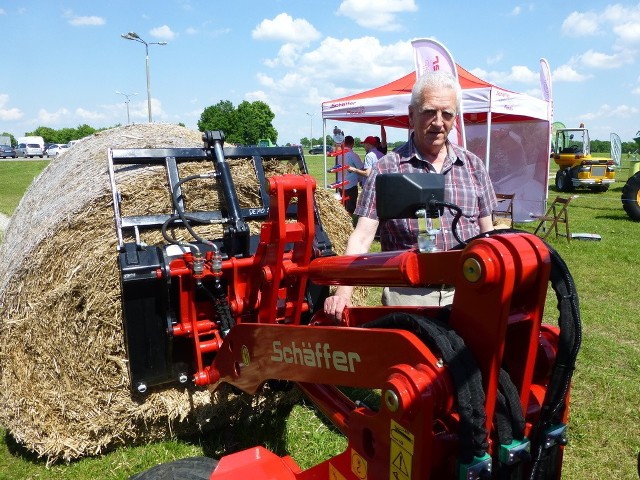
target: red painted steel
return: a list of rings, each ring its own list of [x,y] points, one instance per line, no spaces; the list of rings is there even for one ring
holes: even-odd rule
[[[321,285],[408,285],[446,284],[456,286],[454,301],[448,313],[449,325],[461,336],[473,354],[482,375],[491,455],[496,453],[493,422],[500,366],[507,366],[517,388],[529,430],[537,419],[557,347],[557,330],[541,324],[550,270],[549,252],[540,238],[527,234],[506,234],[477,239],[461,250],[421,254],[417,250],[311,259],[314,233],[313,180],[307,176],[283,176],[270,179],[271,201],[269,220],[262,225],[259,245],[253,258],[224,260],[221,272],[215,272],[208,256],[200,281],[209,284],[221,275],[236,324],[223,339],[210,303],[197,298],[189,254],[171,263],[170,272],[180,303],[174,334],[193,338],[198,370],[195,376],[197,385],[211,384],[213,389],[225,382],[253,394],[269,379],[293,380],[349,438],[346,451],[304,472],[288,457],[282,459],[258,447],[223,458],[211,479],[340,479],[349,480],[453,478],[456,461],[458,417],[453,384],[446,365],[412,333],[397,329],[359,328],[363,324],[391,312],[404,311],[436,319],[444,310],[434,307],[353,307],[346,310],[344,323],[338,325],[319,311],[308,325],[301,325],[301,314],[309,309],[304,296],[308,280]],[[381,390],[382,402],[373,410],[351,401],[337,389],[337,385]],[[286,208],[294,200],[298,206],[298,221],[285,219]],[[204,357],[215,351],[213,363],[205,366]]]

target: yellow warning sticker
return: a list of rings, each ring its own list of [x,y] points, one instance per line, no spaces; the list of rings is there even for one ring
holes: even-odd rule
[[[245,366],[249,366],[251,359],[250,353],[248,348],[246,345],[242,345],[241,350],[242,361]]]
[[[329,480],[346,480],[346,479],[330,462],[329,465]]]
[[[367,470],[368,466],[366,460],[352,448],[351,453],[351,468],[352,472],[358,479],[362,480],[366,480],[367,476]]]
[[[412,462],[414,450],[415,437],[410,431],[403,427],[393,420],[391,420],[390,437],[390,480],[411,480]]]

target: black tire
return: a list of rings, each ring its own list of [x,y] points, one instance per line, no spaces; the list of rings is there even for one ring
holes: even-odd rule
[[[622,195],[621,197],[624,210],[633,221],[640,221],[640,172],[637,172],[628,179],[622,190]]]
[[[555,183],[556,189],[560,192],[569,192],[573,191],[573,185],[571,181],[570,174],[570,169],[568,168],[563,170],[559,170],[556,174]]]
[[[132,476],[129,480],[209,480],[219,461],[209,457],[191,457],[155,466],[145,471]]]

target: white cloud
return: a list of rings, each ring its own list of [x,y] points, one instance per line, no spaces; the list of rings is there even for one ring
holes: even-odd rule
[[[328,79],[334,79],[341,84],[349,83],[360,85],[370,85],[393,80],[414,69],[413,52],[410,42],[403,41],[383,46],[376,37],[364,37],[353,39],[338,39],[331,37],[326,37],[318,48],[302,55],[298,67],[300,72],[313,78]]]
[[[102,17],[96,16],[79,16],[74,14],[72,10],[66,10],[63,14],[64,17],[68,19],[68,24],[75,26],[100,26],[106,24],[106,20]]]
[[[586,120],[590,120],[598,118],[628,118],[632,116],[637,115],[640,111],[637,107],[626,105],[620,105],[613,107],[607,104],[602,104],[596,112],[589,112],[579,116]]]
[[[511,67],[511,71],[507,79],[510,81],[514,81],[518,82],[525,83],[539,82],[539,72],[533,71],[525,66],[517,65]]]
[[[272,88],[275,86],[276,82],[273,78],[269,76],[264,74],[258,73],[257,76],[258,82],[263,86],[268,88]]]
[[[396,0],[392,1],[384,0],[343,0],[338,9],[337,14],[346,16],[352,19],[362,27],[367,28],[384,31],[392,31],[399,30],[403,27],[397,20],[397,15],[401,13],[410,12],[414,12],[418,10],[415,0]]]
[[[497,63],[501,61],[503,57],[503,53],[501,52],[497,53],[497,54],[490,57],[487,57],[486,62],[489,66],[490,65]]]
[[[597,33],[599,28],[598,15],[594,12],[588,12],[582,13],[574,11],[565,19],[562,25],[561,30],[564,35],[575,37],[584,36],[588,36]]]
[[[186,32],[187,35],[195,35],[198,33],[198,29],[194,27],[188,27],[185,32]]]
[[[6,13],[6,11],[2,8],[0,8],[0,15],[5,15]]]
[[[277,57],[274,59],[269,59],[265,61],[265,64],[270,67],[284,66],[285,67],[294,67],[296,64],[301,52],[304,47],[299,44],[290,43],[286,43],[280,47]]]
[[[15,120],[19,119],[23,117],[23,113],[17,108],[5,108],[9,100],[9,95],[5,94],[0,94],[0,120],[9,121]]]
[[[178,1],[178,3],[181,7],[184,10],[190,12],[194,10],[194,8],[190,1],[186,0],[182,0]]]
[[[572,12],[564,21],[562,27],[562,34],[574,37],[585,36],[589,36],[597,34],[606,35],[609,29],[616,36],[619,45],[640,43],[640,4],[627,6],[617,3],[605,7],[602,11]]]
[[[580,82],[585,80],[591,76],[589,76],[578,73],[574,68],[569,65],[564,64],[566,65],[562,65],[553,71],[552,76],[552,81],[569,82]]]
[[[23,117],[23,113],[17,108],[13,107],[15,108],[6,109],[0,108],[0,120],[6,121],[10,121],[17,120]]]
[[[513,9],[510,13],[511,16],[517,16],[522,12],[522,8],[521,6],[517,6],[513,8]]]
[[[271,19],[264,19],[252,32],[252,38],[259,40],[274,40],[289,43],[307,44],[312,41],[320,38],[321,34],[314,26],[304,19],[295,19],[286,13],[282,13]]]
[[[166,41],[173,40],[177,35],[172,31],[170,27],[166,25],[165,25],[151,29],[149,33],[155,38]]]
[[[65,108],[61,108],[54,112],[49,112],[45,109],[41,109],[38,111],[37,118],[42,124],[47,125],[57,125],[59,121],[69,115],[69,111]]]
[[[148,117],[148,103],[146,97],[137,102],[130,102],[130,116],[132,120],[135,118],[147,121]],[[151,100],[151,106],[152,120],[155,121],[167,118],[167,113],[163,110],[161,101],[152,97]]]
[[[516,65],[511,67],[511,70],[507,72],[493,71],[487,71],[480,68],[477,68],[470,71],[472,74],[484,80],[497,85],[507,84],[513,82],[524,83],[526,84],[539,82],[539,72],[535,72],[525,66]]]
[[[84,120],[89,120],[93,121],[97,120],[101,120],[105,118],[105,115],[101,113],[96,112],[87,110],[82,108],[77,108],[75,111],[75,115]]]
[[[636,20],[637,21],[630,21],[620,24],[618,24],[613,27],[613,31],[618,37],[620,41],[626,44],[629,43],[636,43],[640,42],[640,21]]]
[[[608,5],[602,13],[602,17],[604,20],[613,24],[621,23],[627,21],[633,21],[637,22],[640,21],[640,5],[631,6],[627,7],[618,3],[612,5]]]
[[[586,67],[591,68],[609,69],[621,67],[625,64],[633,62],[633,57],[628,51],[624,51],[614,54],[606,54],[601,52],[597,52],[593,50],[588,50],[587,52],[572,59],[573,62],[577,62]]]
[[[85,16],[81,17],[76,17],[70,20],[69,23],[74,26],[99,26],[103,25],[107,22],[104,18],[95,16]]]

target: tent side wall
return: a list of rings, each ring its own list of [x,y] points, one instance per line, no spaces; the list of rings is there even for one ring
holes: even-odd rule
[[[489,174],[496,192],[508,194],[514,193],[514,221],[519,222],[527,222],[544,213],[547,196],[549,155],[547,149],[549,123],[541,120],[492,123],[489,136],[490,146],[490,155]],[[486,161],[487,129],[486,124],[467,124],[465,125],[468,149]]]

